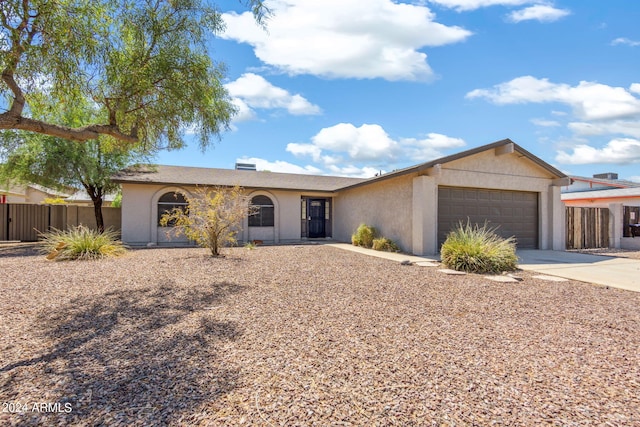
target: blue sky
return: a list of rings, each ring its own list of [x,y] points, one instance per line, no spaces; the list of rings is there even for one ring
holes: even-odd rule
[[[230,130],[202,154],[195,143],[181,151],[162,152],[155,160],[161,164],[230,168],[238,161],[256,163],[259,170],[368,177],[508,138],[567,174],[583,176],[616,171],[622,179],[640,180],[640,28],[640,1],[621,0],[425,0],[419,1],[363,0],[266,0],[273,12],[264,31],[255,24],[250,14],[231,0],[217,3],[225,12],[226,31],[212,40],[214,58],[227,64],[226,86],[239,111]]]

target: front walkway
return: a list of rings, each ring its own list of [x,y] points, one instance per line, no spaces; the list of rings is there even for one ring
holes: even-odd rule
[[[528,270],[569,279],[640,292],[640,260],[616,257],[562,251],[540,250],[519,250],[517,253],[520,259],[519,267],[524,270]]]
[[[368,255],[400,262],[407,260],[413,263],[424,262],[434,263],[440,261],[439,255],[431,257],[410,255],[399,253],[380,251],[375,250],[352,245],[353,244],[341,243],[328,243],[327,245],[342,249],[360,253]]]

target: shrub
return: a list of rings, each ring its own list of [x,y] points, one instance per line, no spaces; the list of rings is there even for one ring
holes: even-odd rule
[[[454,270],[478,273],[498,273],[515,270],[517,265],[515,237],[503,238],[494,233],[496,229],[488,228],[486,221],[482,228],[476,224],[472,226],[468,220],[465,226],[461,221],[457,228],[450,232],[441,249],[441,259],[444,265]]]
[[[122,207],[122,193],[120,189],[114,198],[111,204],[111,207],[120,208]]]
[[[385,237],[381,237],[373,240],[372,247],[374,250],[392,252],[399,252],[400,250],[397,244],[393,241]]]
[[[369,248],[373,247],[373,241],[377,233],[374,227],[369,226],[363,223],[358,227],[356,231],[352,236],[352,244],[358,246]]]
[[[55,230],[41,234],[42,242],[42,252],[47,254],[47,259],[66,260],[80,259],[84,260],[118,256],[124,254],[127,250],[123,243],[117,239],[117,233],[111,229],[101,233],[81,225],[67,231]]]
[[[177,235],[184,234],[188,239],[196,242],[200,246],[209,249],[212,256],[220,256],[220,248],[227,246],[237,245],[237,235],[241,229],[244,218],[257,212],[257,208],[249,204],[250,199],[241,187],[198,187],[192,196],[184,194],[188,204],[188,209],[175,208],[162,216],[160,222],[163,227],[173,225],[174,229],[168,232],[169,237],[173,232]]]
[[[46,197],[43,202],[44,204],[57,205],[62,205],[66,204],[66,202],[63,198],[59,197]]]

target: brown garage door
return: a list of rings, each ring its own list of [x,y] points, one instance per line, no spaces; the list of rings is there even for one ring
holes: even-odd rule
[[[515,236],[517,240],[517,248],[538,249],[538,194],[534,192],[527,192],[454,187],[438,187],[438,248],[444,242],[449,231],[456,227],[460,221],[466,222],[468,217],[472,224],[484,225],[485,219],[490,227],[499,226],[496,233],[504,237]]]

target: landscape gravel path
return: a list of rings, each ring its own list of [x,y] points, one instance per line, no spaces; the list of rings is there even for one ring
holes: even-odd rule
[[[224,258],[211,258],[204,249],[142,249],[116,259],[80,262],[49,262],[29,247],[0,251],[1,284],[0,315],[0,425],[218,426],[229,425],[291,426],[363,425],[441,426],[636,426],[640,425],[640,294],[577,282],[553,282],[533,278],[533,273],[519,272],[521,283],[497,283],[478,275],[449,276],[435,268],[406,265],[326,246],[311,245],[228,249]]]

